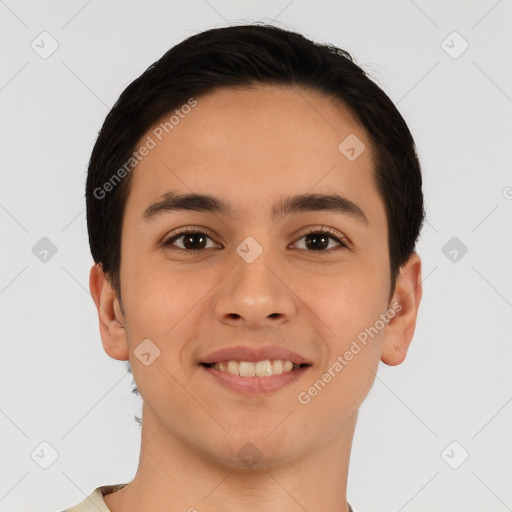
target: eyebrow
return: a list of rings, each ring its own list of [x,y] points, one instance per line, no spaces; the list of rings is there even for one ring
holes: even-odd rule
[[[369,223],[363,210],[355,203],[346,197],[338,194],[301,194],[282,199],[274,205],[271,211],[272,218],[288,214],[321,211],[334,213],[349,216],[368,227]],[[158,201],[147,207],[142,214],[142,219],[147,222],[169,212],[184,211],[192,211],[228,215],[232,214],[233,210],[229,202],[211,195],[191,193],[185,194],[178,194],[173,191],[169,191]]]

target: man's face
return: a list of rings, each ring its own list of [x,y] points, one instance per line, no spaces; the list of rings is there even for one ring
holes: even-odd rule
[[[144,418],[166,439],[183,443],[202,455],[227,465],[240,465],[239,449],[253,450],[256,446],[266,464],[282,463],[318,449],[353,428],[358,408],[370,389],[379,362],[385,328],[359,345],[360,349],[348,362],[344,356],[361,333],[374,325],[388,309],[390,281],[386,213],[373,176],[369,137],[344,107],[321,95],[287,88],[259,87],[244,90],[220,89],[202,98],[160,142],[151,130],[140,140],[141,145],[149,134],[157,144],[134,169],[122,227],[121,285],[127,347],[135,381],[144,402]],[[215,350],[241,346],[252,348],[282,347],[300,355],[309,365],[283,386],[279,377],[239,377],[235,379],[275,379],[279,388],[273,391],[243,391],[226,384],[216,373],[202,365]],[[367,218],[347,211],[306,209],[273,215],[273,206],[292,196],[312,194],[340,195],[356,204]],[[193,194],[210,195],[230,204],[230,212],[170,210],[143,217],[143,213],[170,191],[177,195]],[[354,160],[350,148],[339,151],[340,143],[354,134],[367,148]],[[331,367],[331,378],[316,394],[307,392]],[[137,355],[142,340],[151,340],[142,358],[152,362],[146,366]],[[178,237],[166,244],[181,227],[201,234]],[[332,369],[340,355],[347,363],[340,372]],[[327,227],[335,236],[315,234]],[[161,352],[153,361],[155,345]]]

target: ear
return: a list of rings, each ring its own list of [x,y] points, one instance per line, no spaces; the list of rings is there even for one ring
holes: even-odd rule
[[[382,348],[381,359],[385,364],[392,366],[400,364],[404,361],[408,349],[413,337],[415,329],[418,311],[422,295],[421,268],[421,259],[417,253],[413,252],[406,263],[401,269],[397,281],[394,294],[392,298],[389,306],[396,311],[395,316],[389,321],[384,333],[384,339]]]
[[[129,355],[125,327],[125,320],[121,310],[121,306],[114,290],[104,274],[100,264],[96,264],[91,267],[89,283],[91,293],[98,312],[100,333],[105,352],[111,357],[117,360],[129,360]]]

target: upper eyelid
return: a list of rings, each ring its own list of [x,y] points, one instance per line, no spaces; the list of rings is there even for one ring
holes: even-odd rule
[[[327,227],[323,225],[319,228],[316,227],[310,228],[305,232],[301,232],[303,233],[296,239],[298,240],[309,234],[319,232],[323,232],[327,234],[331,238],[335,239],[339,242],[341,247],[345,247],[348,248],[352,246],[352,242],[347,236],[340,232],[338,232],[332,228]],[[327,250],[322,252],[328,252]]]
[[[349,242],[348,237],[344,234],[334,229],[324,225],[319,226],[321,227],[306,228],[308,229],[300,235],[301,237],[311,233],[324,232],[328,234],[333,237],[340,239],[340,241],[345,241]]]
[[[186,226],[181,228],[177,228],[177,231],[170,235],[165,237],[164,238],[162,243],[166,243],[173,239],[177,239],[181,236],[191,233],[193,234],[198,233],[203,233],[209,238],[217,243],[212,235],[209,234],[209,230],[205,228],[201,228],[194,226]]]

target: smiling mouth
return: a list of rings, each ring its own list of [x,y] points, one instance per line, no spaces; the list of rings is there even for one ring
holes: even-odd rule
[[[311,364],[300,364],[287,360],[267,360],[269,359],[255,362],[230,360],[213,363],[201,363],[201,366],[213,369],[236,376],[247,377],[269,377],[298,370],[305,367],[311,366]]]

